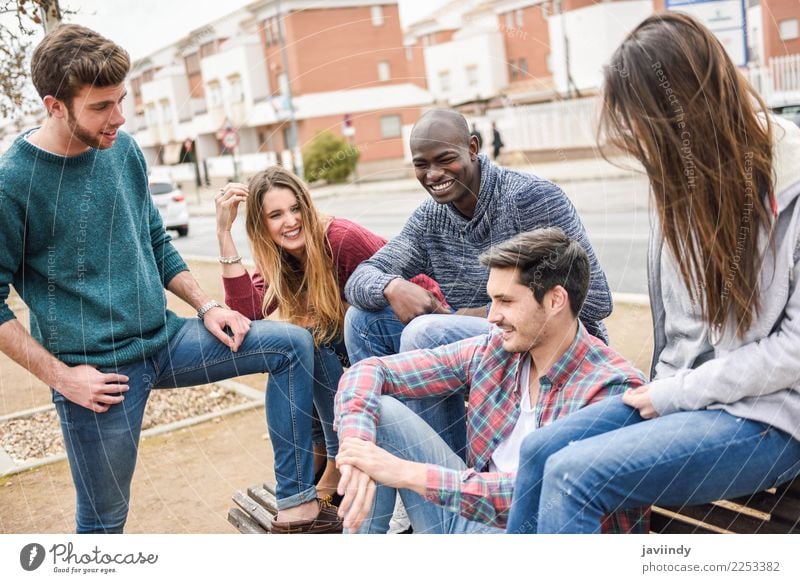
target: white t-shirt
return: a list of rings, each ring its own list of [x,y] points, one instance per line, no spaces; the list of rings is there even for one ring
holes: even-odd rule
[[[524,357],[518,386],[516,388],[520,396],[520,414],[514,429],[507,439],[501,442],[492,455],[489,466],[489,472],[505,472],[514,473],[518,470],[521,445],[525,437],[531,432],[537,428],[535,410],[530,401],[529,385],[531,365],[531,358],[529,354]]]

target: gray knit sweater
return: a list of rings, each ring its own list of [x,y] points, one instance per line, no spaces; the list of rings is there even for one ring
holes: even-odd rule
[[[505,241],[517,234],[544,227],[559,227],[570,237],[580,242],[588,254],[591,266],[590,289],[580,315],[581,319],[592,334],[607,340],[603,319],[612,312],[612,300],[606,278],[595,255],[584,228],[571,202],[558,186],[542,178],[497,166],[484,155],[480,155],[481,179],[478,203],[472,218],[465,218],[452,204],[440,205],[431,198],[422,203],[409,218],[400,234],[356,269],[346,284],[345,293],[348,302],[361,309],[376,310],[389,305],[382,292],[389,282],[398,277],[408,279],[420,273],[428,275],[438,282],[448,303],[454,308],[475,307],[488,304],[490,300],[486,292],[488,269],[479,264],[478,256],[492,246]]]

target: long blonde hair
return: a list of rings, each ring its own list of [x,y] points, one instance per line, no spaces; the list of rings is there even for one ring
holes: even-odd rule
[[[251,244],[256,265],[268,284],[262,305],[262,312],[265,316],[269,305],[276,303],[283,319],[304,326],[309,318],[313,323],[312,335],[317,345],[329,342],[340,336],[343,331],[344,310],[333,262],[328,250],[324,223],[314,207],[309,191],[301,179],[291,172],[279,166],[273,166],[254,176],[248,184],[249,194],[246,215],[246,229]],[[305,265],[301,263],[273,241],[264,225],[263,210],[265,199],[273,187],[285,187],[293,192],[299,205],[305,238]]]
[[[731,325],[740,337],[750,328],[759,310],[760,285],[758,276],[764,256],[758,242],[761,231],[771,236],[773,173],[771,127],[763,100],[739,72],[714,34],[692,17],[677,12],[652,15],[633,30],[612,57],[605,75],[600,135],[639,160],[645,168],[652,188],[655,206],[667,246],[678,260],[681,277],[693,300],[699,300],[705,322],[720,330]]]

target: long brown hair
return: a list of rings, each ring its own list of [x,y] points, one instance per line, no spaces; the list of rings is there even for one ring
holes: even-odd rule
[[[772,148],[771,127],[763,100],[739,72],[714,34],[692,17],[675,12],[651,15],[632,31],[615,52],[604,72],[603,108],[598,136],[636,158],[644,166],[652,188],[657,215],[668,247],[676,257],[683,281],[693,301],[699,301],[704,319],[713,331],[732,326],[740,338],[750,327],[759,309],[759,274],[763,258],[758,246],[759,231],[771,228]]]
[[[248,185],[249,192],[246,216],[246,229],[251,244],[256,265],[268,284],[262,305],[262,312],[266,315],[269,305],[276,303],[283,319],[296,324],[306,325],[309,318],[313,323],[312,333],[316,344],[329,342],[341,335],[343,329],[344,309],[332,260],[327,249],[324,222],[314,207],[309,191],[301,179],[291,172],[279,166],[273,166],[253,176]],[[274,187],[283,187],[293,191],[300,209],[305,240],[305,263],[301,263],[273,241],[263,223],[264,219],[263,211],[264,201]]]

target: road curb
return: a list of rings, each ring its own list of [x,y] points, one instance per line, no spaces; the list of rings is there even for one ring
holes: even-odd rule
[[[249,399],[251,402],[244,403],[219,411],[212,412],[181,420],[157,426],[141,432],[141,439],[159,436],[212,420],[216,418],[265,407],[264,393],[232,380],[224,380],[212,384],[235,392]],[[44,458],[21,463],[15,462],[4,449],[0,446],[0,477],[7,477],[22,472],[67,459],[66,452]],[[24,417],[41,412],[55,409],[55,406],[51,404],[5,415],[0,418],[0,422]]]

